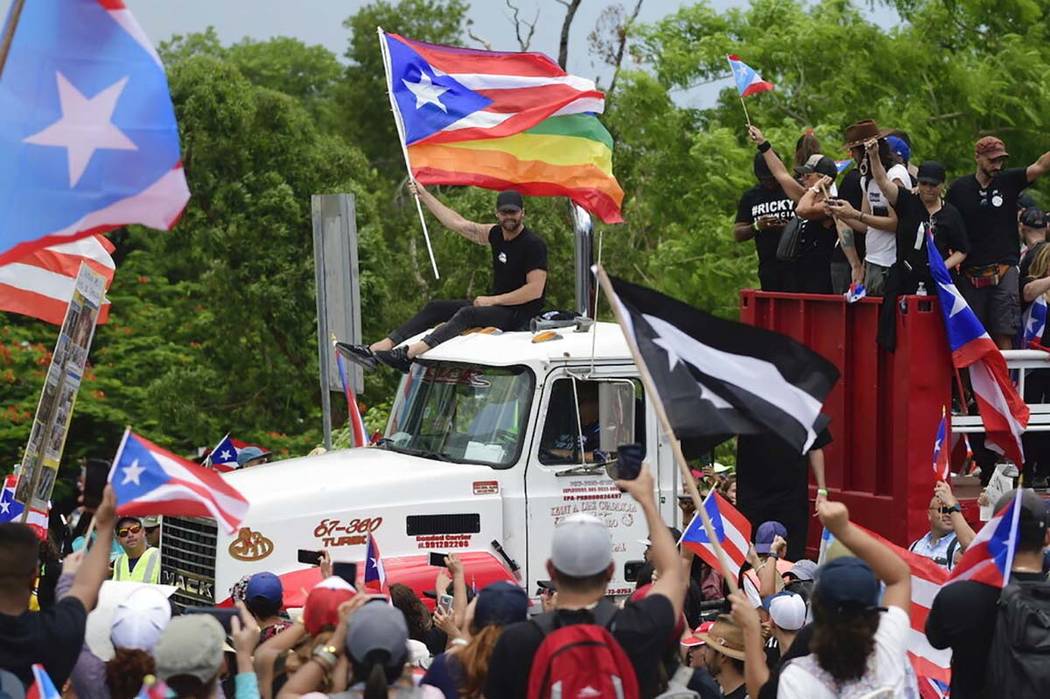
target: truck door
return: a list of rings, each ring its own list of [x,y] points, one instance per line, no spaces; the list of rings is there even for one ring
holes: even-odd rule
[[[648,533],[644,518],[633,499],[619,492],[600,462],[603,452],[613,459],[618,445],[635,442],[646,444],[645,404],[639,380],[630,378],[583,380],[559,370],[546,382],[540,410],[540,420],[525,472],[527,559],[527,581],[549,579],[546,567],[553,528],[562,519],[576,512],[586,512],[603,520],[611,530],[616,568],[609,586],[610,594],[628,594],[634,586],[625,579],[624,562],[630,559],[640,559]]]

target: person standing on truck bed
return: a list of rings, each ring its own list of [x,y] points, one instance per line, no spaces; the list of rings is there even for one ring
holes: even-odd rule
[[[495,327],[501,330],[517,330],[526,327],[530,319],[542,310],[547,276],[548,257],[546,245],[542,238],[524,224],[524,204],[521,194],[511,190],[500,192],[496,202],[497,223],[491,226],[471,221],[446,206],[419,184],[409,182],[409,188],[445,226],[477,244],[490,246],[493,271],[492,294],[469,299],[431,301],[416,315],[381,340],[370,345],[350,345],[350,358],[367,368],[374,368],[378,362],[406,373],[415,357],[473,327]],[[442,324],[420,340],[408,345],[400,345],[407,339],[438,324]]]

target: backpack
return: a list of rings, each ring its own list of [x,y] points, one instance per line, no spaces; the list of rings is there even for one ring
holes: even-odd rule
[[[997,618],[988,663],[987,686],[995,688],[994,695],[1021,699],[1050,696],[1050,581],[1013,581],[1004,588],[999,598]]]
[[[607,601],[601,601],[593,611],[594,623],[561,625],[556,612],[536,616],[532,621],[545,636],[534,656],[529,676],[527,699],[639,699],[639,692],[635,672],[630,659],[609,630],[617,611],[616,607]]]
[[[782,230],[778,243],[776,256],[779,261],[786,262],[794,262],[799,258],[801,250],[801,237],[807,222],[796,215],[792,217]]]

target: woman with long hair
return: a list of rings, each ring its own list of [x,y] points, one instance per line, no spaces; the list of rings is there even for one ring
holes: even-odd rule
[[[422,682],[439,688],[447,699],[476,699],[480,697],[488,675],[489,661],[493,650],[506,626],[526,619],[529,602],[523,588],[508,582],[496,582],[482,589],[468,611],[469,640],[459,643],[454,640],[449,650],[435,657]]]
[[[841,557],[824,564],[819,570],[811,601],[813,628],[809,654],[788,663],[781,672],[777,696],[792,699],[829,699],[835,697],[899,697],[919,696],[907,657],[907,645],[911,627],[909,615],[911,590],[910,570],[907,564],[889,548],[850,523],[845,504],[825,501],[818,506],[818,513],[824,526],[848,549],[856,555]],[[880,598],[880,580],[885,586]]]

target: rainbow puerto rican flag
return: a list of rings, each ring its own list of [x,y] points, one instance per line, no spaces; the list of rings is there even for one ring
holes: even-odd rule
[[[727,55],[727,59],[730,65],[740,97],[744,97],[766,91],[774,90],[774,85],[764,79],[752,68],[745,63],[736,55]]]

